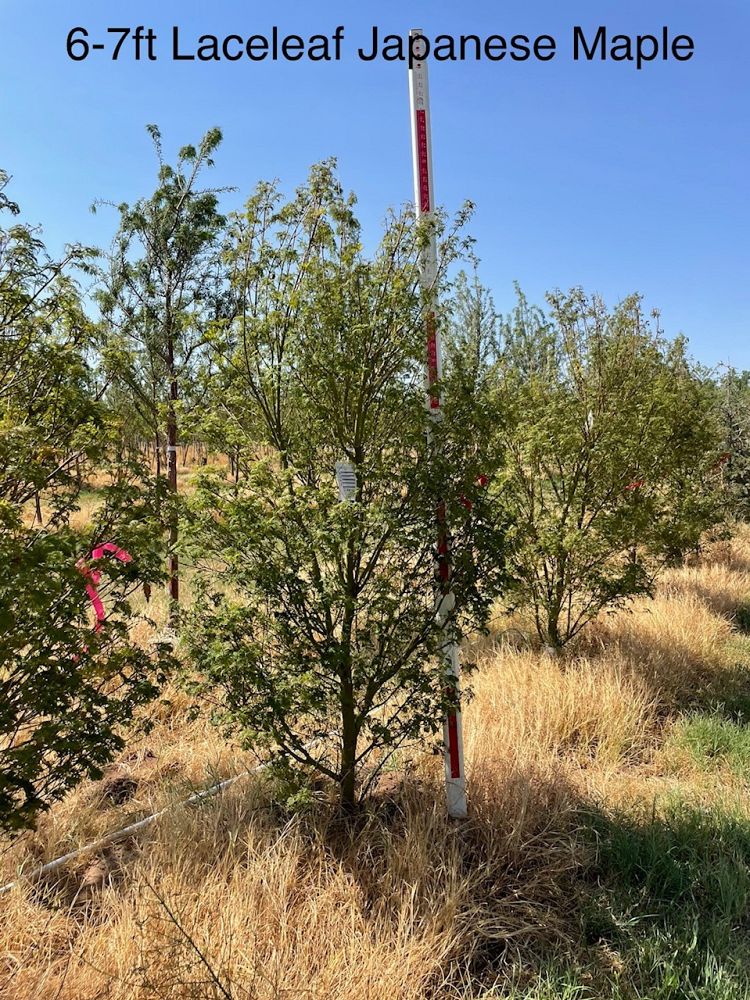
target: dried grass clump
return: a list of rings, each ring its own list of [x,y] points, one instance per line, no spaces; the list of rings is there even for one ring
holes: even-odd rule
[[[230,792],[209,808],[174,812],[135,858],[111,875],[95,898],[88,892],[60,907],[52,894],[43,906],[20,887],[7,900],[0,945],[7,961],[1,974],[7,998],[53,997],[87,1000],[96,998],[251,996],[270,1000],[279,996],[405,1000],[441,995],[449,980],[470,969],[488,968],[511,940],[524,939],[530,948],[565,937],[571,878],[578,862],[573,844],[575,798],[559,775],[548,769],[524,770],[506,765],[474,781],[472,821],[456,826],[445,818],[439,784],[428,776],[404,786],[390,801],[381,800],[356,826],[345,826],[324,808],[284,823],[260,781]]]
[[[650,738],[655,707],[654,699],[643,680],[632,674],[618,657],[585,658],[568,661],[527,652],[518,653],[506,652],[486,659],[471,684],[476,698],[469,707],[468,748],[474,759],[529,758],[539,760],[551,755],[569,757],[579,764],[611,766],[636,758]]]
[[[750,569],[738,569],[730,562],[716,561],[708,563],[668,570],[660,580],[659,592],[662,596],[672,598],[695,597],[714,613],[733,620],[738,610],[743,607],[750,598]]]
[[[600,620],[593,624],[586,641],[589,649],[606,650],[606,656],[618,658],[634,675],[642,678],[665,710],[688,700],[700,697],[702,691],[715,685],[719,677],[733,666],[733,660],[728,644],[733,634],[731,621],[712,610],[701,598],[690,592],[671,594],[669,590],[650,601],[640,601],[630,610]]]

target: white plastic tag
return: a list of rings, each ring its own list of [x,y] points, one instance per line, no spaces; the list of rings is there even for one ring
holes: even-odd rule
[[[355,468],[351,463],[344,461],[338,461],[335,466],[335,471],[340,500],[355,500],[357,489],[357,478]]]

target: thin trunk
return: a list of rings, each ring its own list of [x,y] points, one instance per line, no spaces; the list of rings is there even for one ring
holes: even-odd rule
[[[630,560],[633,566],[638,566],[638,538],[636,533],[634,533],[630,550]],[[636,487],[633,492],[633,504],[634,512],[637,512],[639,503],[640,495],[638,491],[638,487]]]
[[[342,728],[340,801],[342,812],[351,815],[356,809],[356,775],[358,731],[355,708],[353,667],[352,660],[352,638],[357,602],[355,574],[355,545],[354,538],[351,534],[348,541],[345,575],[346,603],[341,630],[342,646],[342,660],[340,670],[340,701]],[[239,448],[237,458],[239,464]]]
[[[346,681],[342,684],[341,699],[341,710],[342,728],[340,798],[342,813],[351,814],[356,810],[356,773],[357,733],[351,684]]]
[[[560,633],[560,621],[561,607],[560,603],[554,602],[549,607],[547,611],[546,637],[548,650],[553,650],[552,655],[556,655],[562,649],[563,645]]]
[[[169,546],[168,589],[170,602],[169,613],[169,625],[174,628],[177,623],[179,604],[179,565],[177,552],[178,534],[178,516],[176,500],[178,490],[177,475],[177,451],[178,433],[176,412],[178,397],[178,385],[176,377],[174,358],[174,339],[171,329],[168,333],[167,350],[167,357],[170,380],[170,402],[167,415],[167,471],[169,488],[173,495],[173,504],[170,512],[169,529]]]

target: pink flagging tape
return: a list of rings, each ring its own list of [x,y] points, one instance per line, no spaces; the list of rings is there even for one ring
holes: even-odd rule
[[[101,579],[101,572],[88,566],[87,561],[81,558],[76,565],[86,580],[86,590],[96,615],[95,631],[99,632],[106,617],[106,612],[102,601],[97,591],[97,587]],[[104,558],[105,554],[110,553],[120,561],[127,564],[133,561],[131,554],[113,543],[109,542],[95,548],[92,552],[90,558],[93,562]]]
[[[133,558],[127,551],[117,546],[113,543],[107,543],[94,549],[91,554],[91,559],[95,561],[101,559],[107,553],[113,554],[116,558],[124,563],[128,563],[132,562]]]
[[[90,583],[86,585],[86,590],[96,614],[97,622],[96,620],[95,631],[100,631],[102,623],[106,617],[106,613],[102,602],[94,585]]]

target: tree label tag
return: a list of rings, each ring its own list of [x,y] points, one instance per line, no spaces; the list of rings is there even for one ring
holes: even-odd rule
[[[335,472],[339,493],[340,501],[355,500],[357,489],[357,478],[355,468],[350,462],[344,461],[338,461],[335,466]]]

